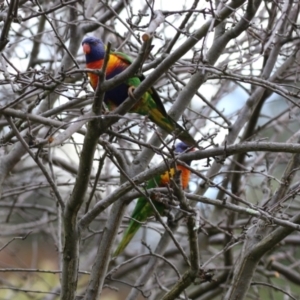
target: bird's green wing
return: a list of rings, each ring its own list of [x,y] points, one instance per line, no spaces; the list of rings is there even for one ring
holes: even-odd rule
[[[167,113],[161,99],[159,95],[154,87],[151,87],[148,92],[149,93],[151,97],[154,101],[155,102],[158,109],[159,110],[160,110],[162,114],[166,116],[167,114]],[[146,78],[145,77],[142,73],[139,77],[141,82],[142,81]]]
[[[130,65],[132,62],[132,58],[126,54],[122,52],[111,52],[111,55],[115,55],[116,56],[127,64]]]
[[[167,115],[167,113],[163,104],[160,97],[155,88],[151,87],[148,91],[148,92],[151,96],[159,110],[163,113],[161,114]],[[132,59],[127,55],[125,53],[119,52],[112,52],[113,55],[117,55],[116,56],[127,64],[129,65],[132,63]],[[137,87],[140,83],[142,81],[146,78],[145,77],[142,73],[141,75],[132,78],[132,80],[130,80],[130,78],[128,83],[133,86]]]
[[[133,107],[131,111],[143,115],[149,115],[150,120],[170,134],[174,135],[181,140],[191,146],[197,146],[197,144],[193,137],[186,130],[170,117],[167,113],[160,97],[156,90],[152,86],[143,96],[137,104]],[[129,78],[126,82],[129,86],[138,87],[145,78],[143,74]],[[116,55],[120,59],[129,65],[132,63],[132,59],[127,55],[121,52],[113,52],[112,55]]]

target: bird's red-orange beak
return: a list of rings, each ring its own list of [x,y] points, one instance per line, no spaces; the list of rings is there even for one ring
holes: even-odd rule
[[[85,54],[89,54],[91,50],[90,45],[86,43],[85,43],[82,45],[83,51]]]

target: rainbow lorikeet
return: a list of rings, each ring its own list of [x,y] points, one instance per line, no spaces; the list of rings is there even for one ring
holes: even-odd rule
[[[173,120],[167,113],[158,94],[154,88],[150,88],[136,104],[131,108],[130,112],[139,114],[144,116],[148,116],[150,120],[167,132],[174,135],[181,140],[191,146],[196,146],[197,144],[191,135],[182,127]],[[83,40],[82,45],[86,58],[86,67],[90,69],[101,69],[102,67],[105,55],[105,47],[103,43],[100,39],[93,37],[88,37]],[[131,78],[130,78],[123,83],[105,93],[104,101],[109,110],[113,110],[127,99],[129,89],[138,87],[140,83],[144,78],[143,76],[136,76]],[[106,80],[110,79],[124,71],[132,62],[131,58],[125,54],[120,52],[112,52],[110,53],[106,72]],[[99,78],[98,75],[92,73],[88,73],[91,85],[95,91],[96,90]]]
[[[141,226],[141,223],[145,222],[151,216],[156,215],[151,205],[145,197],[140,197],[138,200],[133,212],[131,216],[131,220],[128,227],[125,232],[122,239],[113,255],[114,258],[119,255],[125,248],[131,240]],[[175,168],[171,168],[170,170],[149,180],[147,184],[147,189],[158,187],[165,187],[170,181],[170,179],[174,177],[176,171]],[[188,185],[190,176],[190,170],[182,165],[178,164],[176,169],[181,171],[181,180],[182,188],[186,189]],[[152,197],[153,204],[154,204],[158,212],[162,215],[166,209],[166,205],[161,202],[155,201],[155,197]],[[189,146],[182,142],[181,142],[176,145],[175,150],[176,153],[182,153],[188,150]],[[188,162],[189,165],[192,162]],[[192,149],[188,151],[192,151]]]

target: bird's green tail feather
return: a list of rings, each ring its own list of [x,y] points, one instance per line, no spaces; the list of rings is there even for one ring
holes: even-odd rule
[[[190,146],[197,147],[197,143],[191,135],[181,126],[169,116],[163,116],[161,112],[157,109],[151,109],[149,113],[149,119],[157,125],[168,133],[173,135],[179,139],[183,142]]]
[[[113,254],[113,257],[116,257],[124,250],[131,240],[141,226],[141,223],[131,220],[129,225],[124,234],[122,239],[117,248]]]
[[[174,132],[173,130],[173,135],[189,146],[196,147],[198,147],[198,145],[197,143],[191,135],[181,126],[177,123],[176,124],[176,128]]]

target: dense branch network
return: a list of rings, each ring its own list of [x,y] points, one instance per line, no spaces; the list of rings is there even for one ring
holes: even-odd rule
[[[0,166],[1,218],[0,273],[5,285],[0,290],[0,297],[30,293],[40,299],[98,299],[107,286],[121,299],[134,300],[141,296],[151,299],[235,299],[257,298],[281,293],[295,300],[299,292],[292,284],[299,284],[300,271],[297,265],[300,227],[299,202],[299,63],[299,3],[290,1],[279,2],[273,1],[187,1],[187,8],[176,2],[172,8],[154,1],[77,1],[35,1],[10,0],[0,4],[0,20],[2,24],[0,36],[0,82],[1,88],[0,121],[1,145]],[[177,144],[176,135],[168,135],[152,123],[148,117],[127,112],[154,86],[168,114],[190,133],[197,143],[195,151],[178,155],[174,151]],[[131,66],[115,77],[104,80],[107,65],[101,70],[87,69],[81,43],[86,35],[101,38],[110,53],[123,52],[134,59]],[[139,197],[155,210],[151,217],[140,223],[141,228],[128,246],[118,257],[111,258],[124,232],[132,220],[131,214]],[[110,111],[103,100],[105,94],[133,76],[138,76],[142,81],[123,104]],[[190,182],[184,192],[180,171],[170,175],[179,166],[191,172]],[[94,91],[90,86],[88,73],[96,74],[102,81]],[[169,184],[150,186],[151,180],[165,176],[169,172]],[[26,273],[28,278],[41,284],[39,288],[26,282],[21,275]],[[163,210],[157,209],[157,203],[164,206]]]

